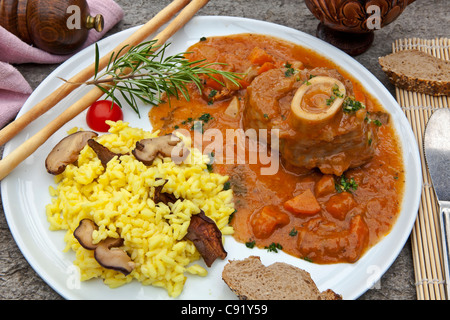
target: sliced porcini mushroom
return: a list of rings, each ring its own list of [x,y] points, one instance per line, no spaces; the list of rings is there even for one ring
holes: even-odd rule
[[[292,119],[294,126],[299,127],[306,125],[313,125],[326,123],[333,118],[340,108],[344,100],[346,93],[346,89],[343,83],[335,78],[323,76],[317,76],[305,82],[296,92],[291,103],[291,109]]]
[[[215,260],[220,257],[222,260],[226,258],[227,254],[223,246],[222,239],[222,233],[213,220],[205,215],[204,211],[201,210],[199,214],[192,215],[188,231],[185,237],[186,239],[191,240],[203,258],[207,266],[210,267]]]
[[[189,155],[189,150],[185,148],[183,143],[180,138],[173,134],[168,134],[160,137],[145,139],[136,142],[136,147],[132,152],[136,159],[148,166],[152,165],[153,162],[157,156],[167,157],[171,157],[172,161],[177,164],[181,164],[185,158]]]
[[[118,157],[122,156],[124,154],[118,154],[111,151],[106,147],[99,143],[97,141],[93,139],[89,139],[87,142],[88,144],[93,150],[97,155],[97,156],[100,160],[103,166],[106,167],[108,162],[117,156]]]
[[[135,266],[134,262],[131,259],[125,251],[117,247],[123,245],[123,239],[107,238],[99,243],[94,252],[94,256],[98,263],[105,268],[115,270],[127,275],[132,272]]]
[[[182,197],[178,198],[173,194],[164,192],[161,191],[164,187],[164,185],[169,181],[166,179],[164,179],[164,183],[160,186],[156,186],[154,191],[154,195],[153,199],[155,203],[159,203],[161,202],[167,205],[169,204],[167,203],[175,203],[179,198],[182,202],[184,199]],[[160,180],[163,178],[157,178],[154,180]]]
[[[97,225],[91,219],[82,219],[79,224],[79,226],[75,229],[73,234],[83,248],[90,250],[94,250],[94,257],[101,266],[108,269],[112,269],[121,272],[125,275],[128,275],[134,269],[135,265],[126,252],[118,247],[123,245],[123,239],[119,238],[111,238],[109,237],[96,244],[93,243],[92,232],[98,229]]]
[[[65,170],[66,166],[75,162],[78,158],[80,152],[86,145],[88,140],[98,135],[97,133],[90,131],[79,131],[69,135],[56,144],[47,157],[45,161],[45,165],[47,170],[50,174],[56,175],[61,174]]]
[[[75,229],[73,234],[74,236],[78,241],[82,247],[88,250],[93,250],[98,246],[92,242],[92,232],[98,229],[96,225],[92,220],[88,219],[82,219],[79,224],[79,226]]]

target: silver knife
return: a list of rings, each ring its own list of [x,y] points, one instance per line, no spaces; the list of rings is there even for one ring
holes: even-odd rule
[[[445,284],[447,299],[450,299],[449,282],[450,282],[449,268],[450,228],[450,109],[437,109],[430,118],[425,129],[424,144],[425,156],[428,169],[439,205],[440,215],[440,221],[442,240],[442,254],[444,262]]]

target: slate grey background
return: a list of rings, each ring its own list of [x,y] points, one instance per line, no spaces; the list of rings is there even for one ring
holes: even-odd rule
[[[355,58],[386,86],[395,98],[395,88],[388,82],[377,61],[378,57],[391,53],[391,45],[396,39],[415,37],[429,39],[440,37],[449,37],[450,15],[450,0],[415,0],[398,19],[386,27],[376,32],[374,44],[369,51]],[[3,207],[0,207],[0,300],[13,299],[37,299],[48,300],[63,299],[60,295],[51,289],[35,272],[26,261],[16,244],[9,230],[3,211]],[[287,26],[314,35],[318,22],[306,7],[302,0],[212,0],[197,14],[206,15],[237,16],[267,21]],[[397,259],[374,287],[361,296],[360,300],[416,300],[416,293],[411,245],[409,239]],[[115,0],[125,11],[124,19],[111,30],[108,35],[146,22],[157,12],[166,6],[171,0],[158,1],[152,0]],[[46,65],[27,64],[16,66],[29,82],[32,88],[36,88],[58,65]]]

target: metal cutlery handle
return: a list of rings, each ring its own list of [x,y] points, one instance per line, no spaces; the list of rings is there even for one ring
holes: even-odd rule
[[[445,276],[445,285],[447,297],[448,301],[450,298],[450,288],[449,284],[450,278],[450,274],[449,270],[450,260],[449,250],[450,246],[450,202],[444,201],[439,202],[440,211],[440,215],[442,243],[442,253],[444,266]]]

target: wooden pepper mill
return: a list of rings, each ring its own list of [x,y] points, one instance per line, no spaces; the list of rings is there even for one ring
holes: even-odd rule
[[[90,16],[89,7],[85,0],[0,0],[0,25],[27,43],[53,54],[68,54],[73,53],[82,46],[87,38],[89,29],[94,28],[99,32],[103,30],[104,21],[101,15],[94,17]]]
[[[374,39],[374,30],[381,28],[392,22],[403,12],[405,8],[416,0],[304,0],[307,7],[320,22],[317,29],[317,36],[353,56],[359,55],[369,49]]]

